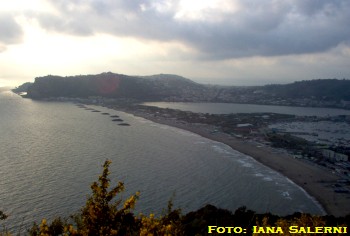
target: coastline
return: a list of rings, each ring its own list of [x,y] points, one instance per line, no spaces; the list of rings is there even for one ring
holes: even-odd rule
[[[212,132],[215,128],[214,126],[203,124],[197,124],[195,125],[183,122],[179,122],[173,119],[168,119],[163,117],[159,117],[143,112],[127,109],[122,109],[119,107],[110,107],[113,109],[122,111],[151,121],[157,123],[174,127],[185,130],[215,141],[223,143],[238,151],[251,157],[262,164],[280,173],[302,189],[312,198],[325,210],[327,214],[337,216],[344,216],[350,214],[350,196],[343,193],[335,193],[331,185],[335,183],[340,179],[337,175],[327,172],[314,164],[307,163],[303,161],[295,159],[290,155],[286,153],[278,152],[273,148],[262,146],[256,143],[236,138],[224,133],[218,132]]]

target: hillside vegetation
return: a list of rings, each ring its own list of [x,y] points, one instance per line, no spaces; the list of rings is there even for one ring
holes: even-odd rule
[[[122,75],[108,72],[96,75],[87,75],[64,77],[50,75],[48,76],[36,78],[34,83],[27,88],[28,97],[38,99],[52,97],[77,97],[84,98],[94,96],[99,96],[111,98],[129,98],[143,100],[162,100],[167,97],[174,96],[181,96],[187,92],[185,91],[198,91],[205,90],[205,87],[182,77],[170,75],[162,75],[143,77]]]
[[[281,85],[249,86],[227,86],[205,85],[199,84],[177,75],[162,74],[149,76],[130,76],[108,72],[95,75],[84,75],[63,77],[51,75],[35,78],[35,83],[27,83],[13,90],[18,93],[27,91],[27,97],[34,99],[42,99],[62,97],[75,98],[81,98],[98,97],[118,99],[130,99],[140,101],[159,101],[182,102],[217,102],[255,104],[296,106],[323,107],[332,107],[350,109],[350,80],[324,79],[305,81],[300,81],[288,84]]]
[[[350,101],[350,80],[324,79],[320,80],[300,81],[289,84],[283,85],[269,85],[263,86],[262,90],[268,94],[273,94],[282,98],[313,98],[321,100],[346,100]]]

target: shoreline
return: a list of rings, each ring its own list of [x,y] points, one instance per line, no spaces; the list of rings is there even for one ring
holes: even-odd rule
[[[155,116],[151,114],[130,109],[125,109],[118,107],[110,107],[110,108],[128,113],[151,121],[157,123],[177,128],[191,132],[211,140],[226,144],[233,149],[251,157],[260,163],[283,175],[299,187],[320,206],[328,215],[343,216],[350,214],[350,195],[342,193],[335,193],[331,185],[336,183],[340,177],[334,174],[327,172],[314,164],[308,163],[304,161],[295,159],[290,154],[279,152],[275,149],[258,144],[248,140],[242,140],[221,132],[211,132],[215,129],[214,126],[203,124],[193,124]]]

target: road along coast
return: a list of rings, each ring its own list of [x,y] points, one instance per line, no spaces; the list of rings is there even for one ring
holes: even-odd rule
[[[344,216],[350,214],[350,195],[343,193],[336,193],[331,186],[332,184],[336,183],[339,178],[338,176],[325,170],[313,164],[293,158],[290,154],[279,152],[272,148],[266,146],[262,146],[254,142],[236,138],[221,132],[211,132],[216,129],[214,126],[205,124],[198,124],[194,125],[186,122],[176,120],[172,118],[167,118],[141,111],[129,108],[111,107],[110,108],[123,111],[149,120],[157,123],[174,127],[192,132],[206,138],[223,143],[229,146],[233,149],[250,156],[259,162],[282,174],[306,191],[311,196],[325,209],[326,213],[335,216]]]

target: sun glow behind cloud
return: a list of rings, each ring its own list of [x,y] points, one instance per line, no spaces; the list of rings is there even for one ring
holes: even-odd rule
[[[223,0],[190,0],[192,1],[184,0],[177,1],[167,0],[160,1],[153,1],[148,4],[140,4],[140,9],[144,12],[150,10],[154,10],[160,13],[168,13],[172,14],[175,20],[182,21],[203,21],[212,22],[219,21],[223,20],[222,14],[231,14],[237,12],[240,8],[238,2],[233,0],[229,1]]]
[[[14,70],[18,76],[28,80],[32,80],[37,76],[42,76],[48,74],[63,75],[70,75],[92,73],[98,73],[106,71],[110,71],[134,74],[153,73],[158,70],[161,64],[172,63],[173,60],[186,60],[183,55],[194,51],[178,42],[160,42],[148,40],[139,40],[129,37],[118,37],[107,34],[97,34],[85,37],[57,33],[47,31],[40,27],[36,20],[32,20],[22,17],[18,17],[17,20],[24,30],[24,39],[22,44],[9,46],[5,52],[0,55],[0,62],[2,65],[2,76],[8,80],[16,77],[11,74]],[[19,71],[15,68],[21,68]]]
[[[174,18],[178,20],[189,21],[207,21],[211,22],[220,21],[223,19],[221,14],[234,13],[239,10],[239,5],[236,1],[214,0],[193,0],[189,1],[185,0],[181,0],[179,3],[178,8],[175,14]]]

